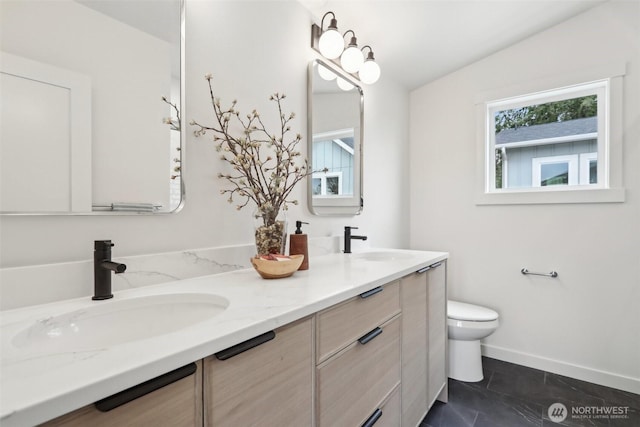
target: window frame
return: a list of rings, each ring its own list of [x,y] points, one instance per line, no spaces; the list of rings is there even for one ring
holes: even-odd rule
[[[321,186],[321,190],[320,194],[313,194],[312,197],[316,198],[320,198],[336,196],[342,196],[343,177],[343,173],[340,171],[333,171],[325,172],[319,171],[321,172],[314,172],[312,175],[312,179],[320,179]],[[327,194],[327,178],[335,178],[338,178],[338,194]]]
[[[536,157],[532,158],[532,187],[543,187],[542,182],[542,166],[552,164],[565,163],[568,167],[568,185],[558,185],[558,187],[566,188],[580,185],[579,174],[579,154],[572,154],[570,155],[564,155],[540,157]]]
[[[623,63],[607,65],[596,70],[582,70],[553,77],[529,81],[525,83],[478,95],[476,99],[477,123],[477,179],[476,204],[481,205],[504,204],[575,203],[612,203],[625,201],[625,190],[622,184],[622,111],[623,77],[627,66]],[[603,94],[598,93],[598,180],[596,184],[566,186],[555,186],[495,189],[495,125],[493,112],[528,105],[584,96],[583,93],[595,90],[603,91],[599,87],[606,88]]]

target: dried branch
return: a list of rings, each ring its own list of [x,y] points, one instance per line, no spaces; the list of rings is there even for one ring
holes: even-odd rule
[[[290,122],[295,118],[295,113],[283,114],[282,101],[286,98],[285,94],[275,93],[268,99],[276,103],[280,121],[279,132],[273,134],[268,131],[259,113],[255,110],[243,117],[236,108],[237,101],[233,101],[230,107],[223,109],[220,99],[215,96],[212,83],[212,77],[209,73],[205,77],[208,83],[216,124],[207,126],[192,120],[190,124],[197,127],[193,134],[197,137],[203,136],[208,132],[213,133],[213,140],[216,145],[216,150],[221,153],[221,160],[227,161],[233,170],[231,174],[219,173],[218,177],[227,181],[233,188],[220,191],[223,195],[227,195],[230,203],[234,203],[234,196],[243,200],[235,207],[240,210],[251,201],[255,203],[259,211],[265,218],[265,224],[272,223],[281,209],[286,210],[289,204],[298,204],[298,200],[287,200],[297,183],[312,174],[307,161],[296,148],[302,137],[298,133],[294,138],[287,137],[291,130]],[[232,122],[239,125],[242,131],[234,135],[231,129]],[[299,160],[301,164],[295,162]]]
[[[166,103],[173,108],[174,112],[175,110],[176,117],[175,119],[171,117],[163,118],[163,123],[168,124],[172,130],[181,131],[181,120],[180,111],[178,107],[175,103],[170,102],[164,95],[161,100]]]

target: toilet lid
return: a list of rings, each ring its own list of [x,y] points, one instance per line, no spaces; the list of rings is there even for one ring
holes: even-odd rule
[[[457,320],[476,321],[490,321],[498,319],[498,313],[488,308],[470,304],[449,300],[447,305],[448,313],[448,318]]]

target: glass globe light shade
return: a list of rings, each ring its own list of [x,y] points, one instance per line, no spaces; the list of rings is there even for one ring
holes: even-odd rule
[[[362,52],[355,46],[349,46],[342,54],[340,59],[342,68],[349,73],[354,73],[358,72],[364,61],[364,57]]]
[[[318,65],[318,73],[322,79],[329,81],[334,80],[337,76],[334,72],[327,68],[321,65]]]
[[[318,46],[320,53],[325,57],[329,59],[334,59],[338,58],[344,49],[344,40],[341,34],[335,29],[328,29],[323,32],[319,39]]]
[[[348,91],[354,88],[354,85],[342,78],[337,78],[337,84],[339,88],[345,91]]]
[[[373,60],[366,60],[362,66],[359,71],[359,77],[362,82],[366,84],[373,84],[379,79],[381,72],[379,65]]]

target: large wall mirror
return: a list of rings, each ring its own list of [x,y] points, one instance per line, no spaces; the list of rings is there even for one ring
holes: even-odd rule
[[[1,0],[0,8],[0,214],[120,214],[173,212],[181,208],[184,196],[182,158],[183,136],[181,123],[183,100],[184,2],[180,0]]]
[[[363,205],[362,194],[362,145],[363,123],[363,91],[356,81],[333,66],[317,58],[310,63],[308,74],[308,154],[313,173],[309,178],[308,191],[309,210],[316,215],[354,215],[360,213]]]

